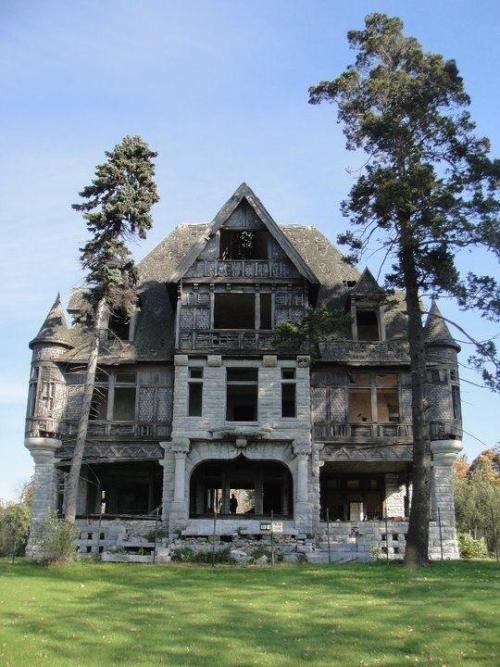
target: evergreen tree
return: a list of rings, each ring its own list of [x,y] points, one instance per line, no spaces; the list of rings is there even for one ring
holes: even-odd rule
[[[92,335],[82,404],[75,446],[65,496],[65,519],[70,522],[75,522],[78,486],[86,439],[101,338],[100,334],[110,313],[122,313],[129,317],[135,308],[137,275],[135,265],[126,245],[126,239],[133,237],[145,238],[152,225],[151,208],[159,199],[154,178],[154,159],[157,155],[140,136],[127,136],[110,151],[105,153],[107,161],[97,166],[93,181],[78,194],[86,201],[72,206],[76,210],[82,212],[91,238],[81,250],[81,262],[86,274],[87,289],[84,294],[85,303],[80,318],[83,324],[91,329]]]
[[[402,20],[374,13],[365,18],[365,30],[348,32],[349,45],[357,52],[354,63],[332,81],[324,81],[310,88],[310,103],[333,102],[338,105],[338,120],[342,123],[348,150],[363,150],[368,158],[343,207],[344,214],[350,218],[353,228],[338,239],[350,248],[352,261],[357,261],[368,242],[376,239],[392,262],[392,271],[386,278],[387,287],[404,289],[407,310],[412,380],[412,413],[414,438],[413,493],[406,553],[407,563],[427,562],[428,546],[430,440],[425,401],[426,359],[419,294],[452,296],[465,308],[478,308],[482,316],[496,321],[500,316],[500,288],[491,275],[461,275],[455,257],[460,250],[481,247],[500,255],[499,201],[496,196],[500,165],[489,158],[489,141],[475,136],[475,126],[467,109],[470,102],[455,62],[436,54],[424,52],[418,40],[404,35]],[[500,375],[493,342],[478,345],[475,363],[482,370],[485,381],[495,388],[500,387]]]

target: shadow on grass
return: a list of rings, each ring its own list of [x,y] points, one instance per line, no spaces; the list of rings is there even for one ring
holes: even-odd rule
[[[493,586],[498,586],[500,568],[493,563],[439,563],[423,569],[408,570],[400,565],[355,565],[261,569],[218,567],[148,566],[84,563],[65,568],[43,568],[25,563],[1,569],[0,576],[0,596],[8,602],[0,611],[0,619],[8,623],[7,656],[15,666],[34,663],[15,661],[37,651],[39,664],[107,664],[232,665],[362,664],[401,665],[414,655],[426,664],[457,664],[474,659],[473,664],[493,665],[498,646]],[[25,643],[22,654],[17,652],[22,637]]]

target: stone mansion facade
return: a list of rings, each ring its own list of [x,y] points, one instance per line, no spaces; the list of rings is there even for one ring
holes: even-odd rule
[[[159,522],[170,535],[201,537],[212,535],[214,509],[218,515],[216,532],[225,538],[238,534],[260,536],[272,514],[282,534],[294,539],[324,540],[327,517],[338,539],[369,534],[394,555],[402,553],[411,497],[412,461],[411,385],[405,315],[401,293],[388,306],[382,289],[368,270],[361,273],[344,262],[338,250],[314,227],[278,225],[246,183],[240,186],[209,224],[180,225],[139,263],[140,287],[137,311],[129,321],[111,312],[107,329],[103,331],[97,378],[79,491],[78,521],[81,527],[98,525],[103,532],[119,525],[149,526]],[[33,351],[25,439],[35,463],[33,508],[35,520],[64,507],[64,478],[69,470],[82,397],[89,338],[84,328],[68,326],[59,298],[30,346]],[[429,415],[432,444],[432,491],[431,556],[458,558],[454,516],[452,463],[462,448],[457,346],[434,304],[425,326],[428,366]],[[276,348],[273,329],[286,321],[300,321],[308,308],[321,304],[351,313],[351,324],[318,350]],[[78,313],[83,292],[75,290],[67,309],[72,316]]]

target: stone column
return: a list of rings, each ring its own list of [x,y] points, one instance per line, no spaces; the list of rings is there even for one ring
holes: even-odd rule
[[[311,455],[311,446],[309,442],[299,442],[295,441],[293,447],[297,462],[296,473],[296,496],[294,505],[295,523],[298,530],[305,533],[312,533],[312,516],[311,505],[309,497],[309,462]]]
[[[33,481],[32,520],[31,531],[27,547],[27,557],[36,558],[36,546],[33,539],[34,532],[38,524],[47,517],[49,513],[56,510],[57,504],[57,472],[55,464],[55,451],[62,446],[61,440],[53,438],[37,437],[30,437],[25,439],[25,447],[31,452],[35,465]]]
[[[173,499],[170,507],[166,508],[168,513],[169,519],[168,524],[169,532],[184,528],[187,522],[189,513],[188,504],[189,494],[186,488],[186,457],[189,451],[190,446],[190,442],[188,438],[176,438],[173,442],[162,444],[167,452],[172,452],[174,457]]]
[[[442,543],[443,558],[448,559],[459,558],[458,542],[455,527],[455,516],[453,478],[453,465],[462,448],[462,442],[458,440],[437,440],[431,441],[432,463],[432,499],[433,519],[430,530],[430,542],[429,547],[430,557],[435,560],[441,558],[441,541]],[[441,531],[438,524],[439,519],[441,523]]]

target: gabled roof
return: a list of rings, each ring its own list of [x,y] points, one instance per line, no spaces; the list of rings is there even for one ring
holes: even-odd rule
[[[250,206],[263,224],[274,238],[302,276],[314,285],[319,285],[319,280],[274,220],[254,192],[246,183],[242,183],[217,213],[215,217],[201,238],[192,247],[169,278],[169,282],[177,282],[181,279],[196,260],[209,240],[224,224],[242,202],[246,201]]]
[[[38,333],[30,343],[30,347],[37,343],[42,343],[46,342],[62,344],[71,347],[71,343],[69,343],[67,334],[69,333],[59,293]]]
[[[427,346],[428,345],[448,346],[453,347],[460,351],[460,347],[453,338],[436,302],[433,300],[424,328],[424,335]]]
[[[365,268],[355,286],[350,291],[351,296],[358,297],[363,297],[380,298],[385,296],[385,292],[380,286],[368,268]]]

